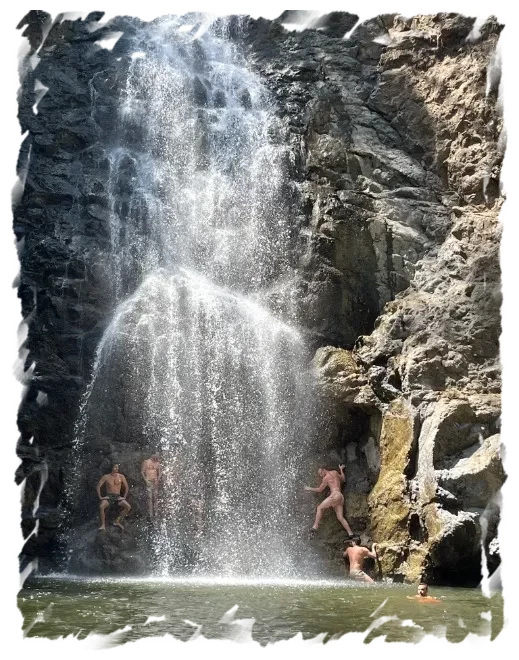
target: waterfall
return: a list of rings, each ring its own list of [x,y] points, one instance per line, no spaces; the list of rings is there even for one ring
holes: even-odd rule
[[[298,515],[297,502],[301,489],[301,470],[312,419],[307,349],[287,307],[268,305],[268,289],[290,278],[297,255],[297,241],[289,206],[290,190],[286,173],[288,151],[278,138],[279,126],[270,97],[257,75],[251,71],[233,43],[222,36],[222,25],[192,17],[160,19],[148,25],[134,40],[126,86],[120,104],[120,132],[114,137],[109,181],[112,288],[117,307],[98,348],[92,379],[81,406],[77,444],[84,451],[95,434],[160,453],[164,474],[160,517],[150,538],[156,553],[156,568],[161,573],[181,572],[188,566],[198,573],[227,575],[296,576],[301,572],[301,531],[309,524]]]
[[[287,183],[284,168],[290,151],[273,140],[278,128],[273,106],[257,75],[250,71],[230,41],[214,37],[209,28],[197,38],[182,19],[168,20],[151,25],[136,41],[121,110],[122,129],[119,144],[113,150],[110,182],[112,202],[110,227],[113,250],[114,283],[118,297],[130,270],[143,276],[162,266],[182,265],[208,277],[214,283],[240,290],[257,291],[289,269],[293,250],[293,228],[286,212]]]

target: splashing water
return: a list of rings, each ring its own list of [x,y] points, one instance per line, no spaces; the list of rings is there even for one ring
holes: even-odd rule
[[[301,523],[297,514],[297,494],[300,489],[301,467],[312,415],[305,343],[290,322],[287,310],[268,310],[264,300],[267,288],[290,275],[298,251],[289,210],[290,189],[285,172],[287,149],[274,141],[278,127],[271,102],[258,77],[249,70],[234,46],[205,22],[188,23],[186,18],[170,18],[151,24],[136,37],[126,85],[121,101],[121,130],[112,151],[109,186],[111,202],[110,224],[113,295],[119,306],[98,347],[92,379],[81,406],[77,444],[85,452],[95,436],[159,451],[165,479],[159,522],[151,537],[159,573],[182,572],[187,565],[200,574],[294,576],[300,572]]]

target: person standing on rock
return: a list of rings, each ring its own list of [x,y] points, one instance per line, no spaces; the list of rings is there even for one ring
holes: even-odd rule
[[[328,487],[331,493],[317,506],[314,524],[310,531],[311,537],[315,534],[319,526],[324,510],[328,508],[334,508],[335,513],[338,520],[348,533],[350,538],[352,535],[352,531],[343,513],[344,503],[344,497],[341,491],[341,485],[345,482],[344,465],[340,464],[338,473],[336,470],[328,470],[322,467],[318,468],[318,474],[322,481],[319,487],[315,488],[306,486],[304,490],[319,493],[323,492]]]
[[[161,476],[161,470],[158,454],[153,454],[150,458],[143,461],[141,468],[141,474],[146,484],[148,500],[148,512],[151,519],[157,515],[158,505],[158,493],[159,483]]]
[[[349,574],[354,580],[373,584],[374,580],[364,572],[364,560],[367,558],[377,559],[376,549],[377,545],[374,542],[372,546],[372,551],[360,545],[360,538],[357,536],[352,539],[352,546],[348,547],[343,553],[343,557],[349,561]]]
[[[113,524],[123,530],[122,519],[129,513],[131,506],[126,500],[129,489],[125,476],[119,472],[119,465],[114,463],[110,474],[103,475],[95,488],[101,504],[99,508],[101,525],[99,530],[106,531],[105,520],[105,516],[106,510],[110,504],[116,504],[121,508],[121,512]],[[105,485],[105,496],[101,496],[101,487]],[[121,495],[121,488],[124,490]]]

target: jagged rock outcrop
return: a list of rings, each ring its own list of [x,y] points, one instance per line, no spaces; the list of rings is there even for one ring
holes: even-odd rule
[[[288,12],[275,21],[240,18],[225,25],[226,35],[238,43],[271,92],[279,123],[272,139],[288,145],[286,168],[294,231],[299,237],[299,252],[293,263],[292,316],[306,331],[316,353],[313,362],[327,415],[309,470],[323,460],[347,462],[346,512],[354,528],[380,543],[382,573],[397,579],[478,580],[481,529],[490,565],[496,566],[498,508],[494,500],[504,477],[498,454],[500,372],[498,342],[500,330],[499,209],[499,171],[503,148],[498,102],[498,77],[493,55],[501,27],[491,18],[476,32],[473,19],[453,14],[404,18],[391,13],[357,25],[354,15],[334,12],[300,33],[289,31],[294,17]],[[32,10],[21,23],[32,47],[24,62],[19,114],[24,139],[17,164],[23,190],[14,205],[14,228],[22,264],[18,291],[29,334],[22,350],[28,388],[19,411],[18,481],[25,479],[22,528],[26,538],[39,520],[38,534],[30,537],[22,553],[23,562],[39,556],[42,565],[55,566],[58,554],[57,532],[63,517],[62,503],[80,397],[88,383],[96,350],[115,303],[111,292],[108,171],[110,146],[116,130],[117,106],[130,61],[129,44],[142,21],[122,16],[99,28],[100,11],[78,21],[52,21],[46,13]],[[91,450],[92,472],[82,477],[90,491],[110,460],[119,460],[136,488],[144,447],[127,433],[122,443],[101,436]],[[342,534],[331,521],[324,524],[323,541],[330,558],[336,558]],[[119,570],[109,558],[119,539],[112,533],[98,548],[99,565]],[[131,163],[121,163],[119,201],[124,207],[132,181]],[[94,518],[88,530],[90,544],[96,544],[94,499],[86,511]],[[121,31],[122,35],[110,52],[97,43]],[[271,303],[282,310],[288,297],[276,290]],[[203,89],[194,82],[193,93],[203,105]],[[139,519],[143,504],[139,495],[132,504]],[[137,523],[131,535],[137,549],[140,532]],[[133,412],[121,409],[122,428]],[[127,559],[137,572],[141,563]]]
[[[366,36],[367,25],[359,26],[348,40],[329,38],[325,32],[286,33],[259,20],[250,28],[252,58],[275,93],[284,122],[283,139],[294,147],[292,174],[298,183],[301,201],[304,248],[300,264],[300,319],[316,336],[316,343],[329,342],[351,348],[359,335],[371,329],[384,304],[409,285],[417,261],[446,236],[450,223],[448,208],[449,200],[438,173],[423,160],[423,150],[408,148],[399,132],[372,101],[378,91],[377,65],[386,46],[373,40],[384,29],[376,21],[368,27],[375,33]],[[262,41],[255,35],[261,29]]]
[[[501,298],[499,260],[499,166],[502,150],[493,50],[500,29],[491,19],[484,25],[478,38],[469,38],[472,22],[462,17],[439,15],[386,22],[383,51],[368,106],[387,119],[402,138],[402,148],[419,160],[423,167],[440,177],[441,209],[432,206],[431,213],[442,219],[437,232],[420,255],[410,232],[391,248],[401,254],[411,247],[412,274],[399,292],[393,288],[372,333],[359,337],[346,363],[356,366],[327,375],[325,361],[316,360],[324,393],[350,411],[357,406],[358,390],[373,392],[379,401],[369,401],[382,414],[381,433],[377,440],[381,468],[376,485],[369,495],[370,511],[365,520],[366,532],[380,543],[382,570],[396,579],[417,579],[421,576],[437,581],[474,583],[479,579],[482,541],[490,564],[490,545],[495,546],[498,511],[494,498],[505,478],[499,456],[500,372],[498,349]],[[344,361],[342,349],[327,349],[327,362]],[[424,200],[429,197],[416,187],[406,188],[404,196]],[[402,215],[409,218],[413,208],[407,205]],[[394,407],[408,411],[395,417]],[[422,214],[426,226],[431,219]]]

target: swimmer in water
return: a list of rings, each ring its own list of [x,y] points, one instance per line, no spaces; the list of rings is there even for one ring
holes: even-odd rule
[[[415,600],[421,602],[434,603],[438,603],[442,601],[437,598],[428,595],[428,585],[422,582],[418,586],[418,590],[416,595],[412,596],[407,596],[408,599]]]

